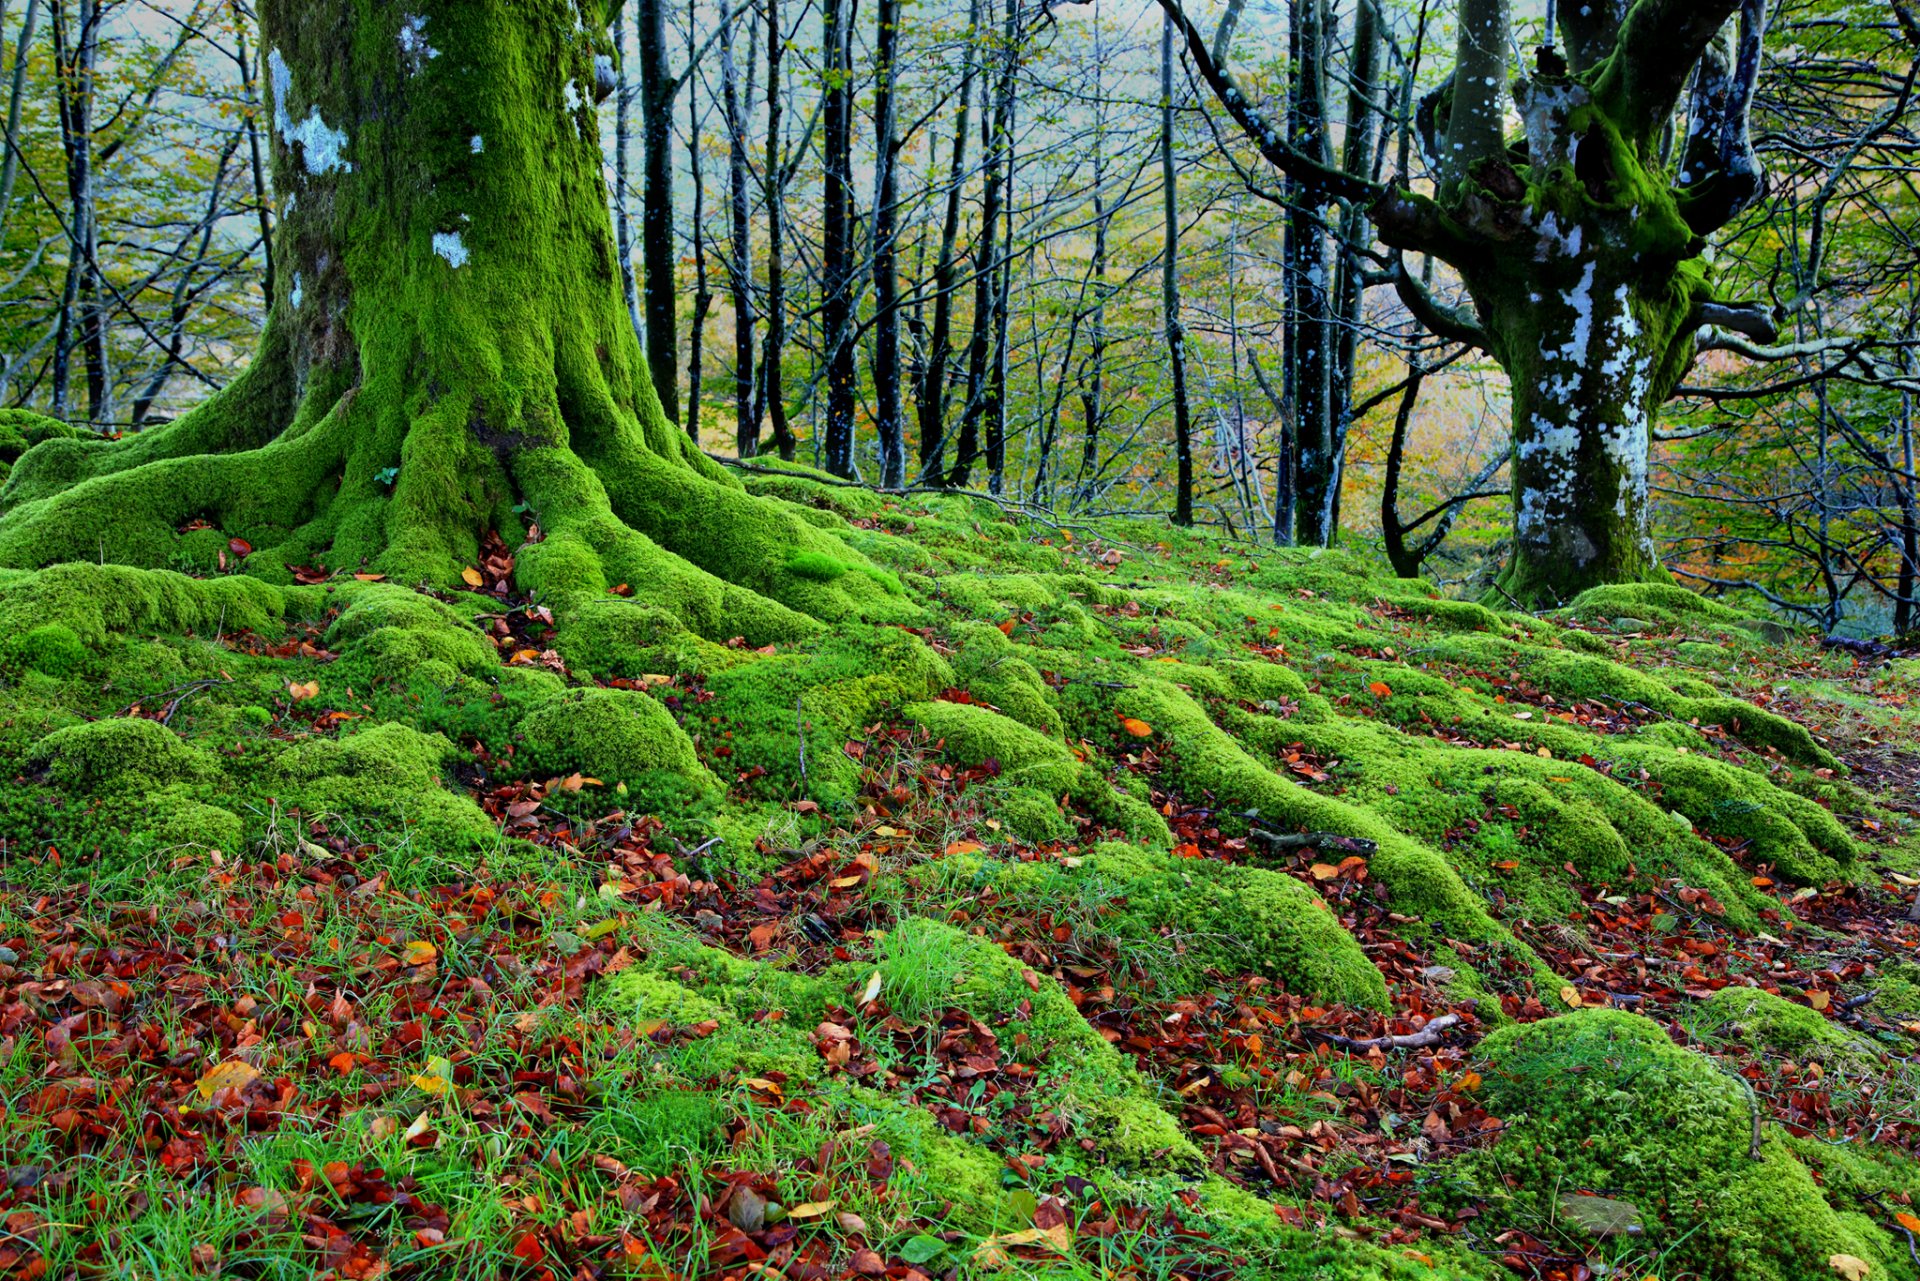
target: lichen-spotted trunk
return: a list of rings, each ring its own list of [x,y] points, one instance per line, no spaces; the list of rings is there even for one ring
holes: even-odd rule
[[[1648,181],[1639,158],[1579,86],[1539,83],[1521,95],[1533,164],[1526,187],[1511,169],[1488,169],[1487,179],[1523,199],[1500,202],[1478,188],[1463,188],[1461,207],[1499,237],[1500,249],[1463,269],[1499,362],[1511,379],[1514,518],[1514,544],[1498,588],[1510,600],[1530,608],[1558,606],[1594,585],[1666,579],[1653,546],[1649,518],[1648,473],[1653,420],[1693,356],[1689,318],[1706,286],[1697,242],[1666,187]]]
[[[1657,380],[1671,326],[1658,314],[1667,304],[1639,296],[1640,281],[1631,259],[1595,242],[1588,228],[1561,229],[1550,214],[1542,226],[1522,316],[1504,317],[1501,359],[1512,382],[1514,547],[1499,584],[1506,593],[1530,605],[1560,604],[1596,584],[1648,580],[1663,575],[1651,541],[1648,505],[1650,427],[1660,390]]]
[[[0,498],[0,565],[97,558],[161,566],[237,537],[252,545],[246,572],[284,580],[293,566],[385,574],[398,581],[455,584],[490,529],[521,548],[516,577],[548,598],[601,596],[621,583],[708,635],[770,639],[802,633],[883,593],[870,575],[793,574],[796,551],[817,551],[850,568],[861,558],[778,507],[751,498],[666,423],[621,298],[595,105],[614,85],[606,0],[264,0],[259,11],[279,206],[276,300],[256,362],[237,384],[176,424],[120,442],[58,441],[21,459]]]

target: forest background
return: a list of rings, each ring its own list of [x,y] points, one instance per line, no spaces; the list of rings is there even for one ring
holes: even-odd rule
[[[1427,331],[1344,220],[1362,216],[1300,190],[1266,167],[1199,78],[1158,4],[1119,0],[872,0],[839,8],[843,46],[813,0],[634,1],[616,25],[616,94],[602,112],[608,182],[631,312],[670,414],[715,454],[782,453],[873,484],[972,487],[1034,512],[1137,516],[1144,532],[1179,511],[1182,441],[1190,455],[1192,519],[1259,543],[1300,538],[1293,490],[1303,418],[1317,413],[1339,446],[1336,535],[1352,545],[1386,544],[1398,567],[1481,591],[1499,567],[1510,529],[1506,384],[1491,360]],[[1773,9],[1752,130],[1771,187],[1720,240],[1714,269],[1736,295],[1768,300],[1780,337],[1762,360],[1703,355],[1656,431],[1653,483],[1659,554],[1682,581],[1848,635],[1906,632],[1920,625],[1920,528],[1913,401],[1920,390],[1920,194],[1914,187],[1920,24],[1901,3],[1782,0]],[[163,423],[223,385],[247,363],[270,305],[274,216],[253,12],[238,0],[0,0],[7,149],[0,179],[0,400],[115,434]],[[1288,120],[1294,143],[1384,175],[1426,176],[1414,119],[1452,60],[1454,6],[1418,0],[1341,3],[1243,0],[1227,24],[1238,83]],[[1544,3],[1516,6],[1521,66],[1546,29]],[[1331,393],[1311,394],[1312,349],[1331,343]],[[835,382],[850,391],[850,430],[830,431]],[[1459,294],[1443,265],[1417,264],[1436,295]]]

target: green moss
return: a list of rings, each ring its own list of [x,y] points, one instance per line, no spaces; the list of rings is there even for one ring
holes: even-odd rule
[[[909,918],[887,935],[878,960],[886,991],[923,987],[938,994],[939,1005],[956,1005],[978,1018],[989,1019],[1026,1011],[1019,1057],[1042,1070],[1058,1112],[1079,1119],[1077,1128],[1096,1143],[1105,1158],[1125,1168],[1155,1162],[1192,1169],[1200,1156],[1180,1126],[1150,1096],[1134,1068],[1084,1020],[1058,982],[1041,975],[1030,985],[1025,968],[992,942],[925,918]],[[941,968],[930,977],[923,967],[936,957]]]
[[[1738,612],[1720,603],[1673,583],[1634,583],[1594,587],[1580,594],[1567,606],[1568,616],[1584,621],[1606,621],[1623,616],[1669,623],[1680,620],[1732,623],[1742,617]]]
[[[20,665],[50,676],[61,677],[72,675],[88,665],[90,654],[87,648],[71,628],[62,623],[48,623],[35,628],[25,634],[11,648],[11,658]]]
[[[1819,1012],[1758,988],[1730,987],[1719,990],[1690,1010],[1685,1023],[1692,1035],[1708,1040],[1734,1037],[1774,1057],[1796,1060],[1809,1057],[1829,1061],[1851,1060],[1862,1064],[1876,1062],[1880,1056],[1872,1043],[1829,1020]]]
[[[465,673],[485,672],[500,666],[499,654],[478,627],[446,603],[414,591],[388,584],[369,584],[350,594],[346,608],[328,629],[326,645],[363,659],[380,673],[403,677],[432,662]]]
[[[1015,787],[994,803],[988,802],[987,811],[998,818],[1007,832],[1031,844],[1040,845],[1070,840],[1074,830],[1061,811],[1057,798],[1043,790],[1027,787]]]
[[[58,730],[41,739],[32,752],[32,758],[44,764],[51,782],[82,791],[94,791],[108,784],[163,784],[203,779],[215,772],[212,760],[157,722],[141,718],[112,718]]]
[[[786,567],[788,573],[800,578],[822,583],[834,581],[849,571],[849,566],[822,552],[816,551],[801,551],[794,554],[788,561]]]
[[[400,723],[388,722],[336,739],[311,739],[286,752],[278,762],[284,777],[297,782],[332,776],[364,780],[410,792],[429,792],[442,787],[443,766],[458,753],[455,745],[439,734],[426,734]]]
[[[1820,883],[1839,876],[1856,861],[1857,845],[1831,813],[1813,801],[1773,786],[1764,776],[1697,755],[1685,755],[1628,744],[1618,750],[1620,763],[1645,771],[1661,789],[1661,805],[1688,818],[1697,829],[1749,842],[1749,862],[1771,866],[1781,875],[1802,882]]]
[[[679,784],[702,792],[718,786],[699,761],[692,743],[660,701],[643,692],[607,689],[570,690],[532,712],[520,726],[521,758],[530,769],[548,774],[583,772],[610,785],[621,783],[646,791]]]
[[[1321,898],[1292,876],[1264,869],[1203,860],[1182,859],[1121,844],[1105,843],[1085,862],[1088,872],[1112,881],[1126,901],[1126,913],[1156,934],[1171,934],[1191,964],[1228,973],[1254,972],[1272,977],[1288,991],[1316,1000],[1385,1009],[1388,1003],[1384,978]]]
[[[172,788],[153,794],[144,801],[144,825],[154,847],[158,849],[191,848],[237,853],[244,852],[243,838],[244,828],[241,819],[231,811],[198,799],[183,788]]]
[[[1066,747],[1010,718],[977,706],[947,702],[922,702],[904,707],[903,714],[942,744],[949,758],[961,765],[972,766],[991,761],[997,762],[1005,778],[1057,793],[1071,788],[1080,767]]]
[[[1459,1196],[1482,1206],[1481,1225],[1492,1232],[1519,1225],[1535,1231],[1559,1218],[1558,1198],[1572,1190],[1627,1200],[1636,1208],[1648,1234],[1630,1248],[1663,1255],[1669,1268],[1725,1281],[1826,1280],[1828,1256],[1847,1252],[1886,1269],[1891,1257],[1839,1215],[1787,1144],[1771,1138],[1752,1156],[1754,1104],[1743,1085],[1705,1056],[1675,1046],[1657,1024],[1636,1015],[1586,1009],[1538,1023],[1500,1028],[1481,1044],[1486,1105],[1505,1122],[1498,1144],[1455,1161],[1449,1173]]]

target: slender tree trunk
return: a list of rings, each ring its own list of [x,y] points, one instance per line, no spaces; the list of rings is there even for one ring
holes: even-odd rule
[[[825,0],[822,6],[824,66],[823,131],[823,288],[822,323],[827,352],[826,437],[826,469],[834,475],[852,479],[857,474],[855,451],[856,365],[852,329],[853,275],[851,220],[851,146],[852,96],[849,30],[851,0]]]
[[[1373,242],[1373,232],[1361,201],[1346,201],[1342,207],[1336,257],[1337,282],[1332,314],[1337,319],[1331,336],[1329,477],[1321,524],[1330,542],[1338,534],[1365,290],[1366,251]],[[1348,87],[1341,168],[1356,177],[1370,179],[1379,121],[1376,96],[1380,89],[1378,67],[1382,35],[1375,0],[1361,0],[1356,4],[1347,73]]]
[[[1324,197],[1308,184],[1294,184],[1287,240],[1286,270],[1294,301],[1290,328],[1288,397],[1294,409],[1293,505],[1295,542],[1311,546],[1328,546],[1335,532],[1328,525],[1335,471],[1331,381],[1336,338],[1329,287],[1327,237],[1323,216]],[[1296,72],[1290,95],[1291,133],[1295,147],[1324,161],[1331,158],[1326,115],[1326,68],[1330,21],[1325,0],[1302,0],[1293,6],[1297,51]]]
[[[720,47],[723,98],[729,142],[728,158],[730,237],[728,268],[729,293],[734,316],[736,447],[739,458],[753,458],[759,451],[759,421],[754,414],[753,393],[755,370],[754,336],[755,314],[751,270],[751,215],[745,118],[742,112],[732,38],[731,22],[721,28]]]
[[[616,113],[614,144],[615,166],[614,214],[617,250],[623,294],[636,336],[644,338],[645,326],[642,316],[638,280],[633,268],[632,251],[633,240],[629,200],[632,133],[631,119],[634,90],[627,76],[625,54],[626,46],[624,17],[617,15],[610,29],[612,42],[621,55],[615,93]]]
[[[1193,473],[1191,417],[1188,401],[1183,327],[1181,321],[1178,271],[1179,239],[1177,188],[1173,140],[1174,125],[1173,90],[1174,36],[1172,21],[1163,17],[1161,52],[1161,130],[1160,147],[1163,211],[1162,304],[1171,375],[1175,434],[1176,489],[1174,523],[1185,528],[1193,524]]]
[[[665,17],[666,0],[635,0],[642,154],[642,210],[641,237],[643,315],[648,364],[663,410],[670,421],[679,422],[675,261],[671,123],[673,87],[667,60]]]
[[[25,95],[27,68],[40,9],[40,0],[29,0],[20,35],[16,44],[10,82],[6,123],[6,140],[8,144],[4,160],[0,162],[0,245],[4,245],[7,226],[19,170],[18,154],[15,148],[21,144],[20,124]]]
[[[933,311],[923,375],[915,391],[922,484],[939,485],[945,482],[944,415],[956,268],[974,83],[976,77],[984,0],[970,0],[968,27],[964,47],[942,230],[933,276]]]
[[[1916,605],[1916,593],[1920,593],[1920,494],[1916,494],[1916,452],[1914,398],[1911,393],[1902,393],[1900,422],[1901,459],[1904,476],[1897,481],[1902,519],[1901,538],[1901,555],[1894,628],[1897,634],[1906,635],[1920,629],[1920,605]]]
[[[780,77],[785,34],[781,31],[779,0],[766,0],[767,76],[767,152],[763,178],[767,220],[767,258],[766,329],[761,364],[760,393],[768,417],[774,444],[780,458],[791,462],[797,452],[788,419],[783,383],[785,316],[783,247],[785,174],[781,124],[784,86]],[[757,409],[754,415],[756,425],[761,415]]]
[[[1015,79],[1018,63],[1017,48],[1009,48],[1007,69],[1006,122],[1000,130],[1005,150],[1002,241],[1004,245],[993,304],[993,343],[988,400],[985,412],[989,493],[1000,496],[1005,488],[1007,422],[1009,409],[1007,396],[1011,297],[1016,240],[1014,224],[1018,160],[1016,148],[1018,99]],[[1011,39],[1018,40],[1020,18],[1018,1],[1011,3],[1007,28]]]
[[[1107,342],[1108,238],[1111,214],[1107,206],[1105,188],[1106,160],[1103,45],[1097,0],[1095,9],[1093,86],[1094,112],[1091,160],[1091,186],[1093,210],[1093,240],[1089,270],[1095,300],[1089,320],[1089,351],[1081,372],[1082,446],[1076,488],[1076,501],[1080,506],[1091,502],[1098,469],[1100,436],[1104,415],[1104,379]]]
[[[236,33],[235,60],[240,74],[244,102],[247,108],[244,127],[249,156],[249,166],[263,258],[262,286],[264,308],[269,314],[273,308],[277,281],[276,276],[271,193],[266,178],[265,159],[257,113],[260,104],[252,57],[249,53],[246,36],[249,23],[235,0],[230,7]]]
[[[999,50],[1000,66],[983,144],[985,171],[980,233],[972,253],[975,279],[973,325],[968,348],[967,398],[956,443],[956,458],[947,483],[954,488],[964,488],[980,455],[979,436],[981,422],[995,412],[993,381],[996,294],[999,276],[999,237],[1006,177],[1007,128],[1011,110],[1016,59],[1018,0],[1007,0]]]
[[[689,73],[686,89],[688,101],[688,154],[694,194],[692,225],[695,266],[695,294],[692,320],[689,327],[688,397],[683,423],[689,439],[698,448],[702,391],[705,324],[713,302],[706,256],[704,168],[700,148],[702,120],[695,78]],[[697,53],[695,35],[698,30],[696,0],[688,0],[688,55],[690,72]]]
[[[877,80],[874,113],[876,125],[872,271],[875,290],[873,378],[882,488],[904,488],[906,467],[900,358],[897,245],[898,234],[897,185],[898,151],[895,93],[900,0],[879,0],[876,19]]]

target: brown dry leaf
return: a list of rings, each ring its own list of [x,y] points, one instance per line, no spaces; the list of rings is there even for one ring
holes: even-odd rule
[[[1577,988],[1571,985],[1561,987],[1559,994],[1563,1002],[1570,1008],[1580,1008],[1582,1004],[1581,994]]]
[[[1323,881],[1332,880],[1338,876],[1338,867],[1325,863],[1315,863],[1310,868],[1310,875],[1316,880]]]
[[[1865,1281],[1871,1271],[1871,1265],[1859,1257],[1846,1254],[1834,1254],[1827,1259],[1828,1266],[1846,1281]]]
[[[403,958],[405,963],[410,966],[426,964],[435,960],[438,955],[438,948],[432,943],[425,940],[414,940],[407,943],[403,950]]]
[[[1028,1246],[1044,1246],[1064,1255],[1070,1253],[1072,1244],[1072,1228],[1064,1222],[1047,1228],[1035,1227],[987,1238],[974,1253],[974,1260],[986,1267],[988,1257],[997,1257],[1004,1263],[1006,1258],[1003,1247]]]
[[[809,1202],[792,1207],[788,1212],[788,1219],[801,1220],[820,1217],[831,1211],[836,1203],[830,1200]]]
[[[1816,1011],[1824,1011],[1828,1009],[1831,1003],[1831,995],[1828,991],[1815,990],[1808,993],[1808,1000],[1810,1007]]]
[[[295,702],[305,701],[317,696],[320,688],[318,682],[315,680],[302,683],[296,682],[288,682],[288,691]]]
[[[461,577],[470,587],[481,588],[485,583],[485,577],[480,571],[472,567],[462,569]]]

